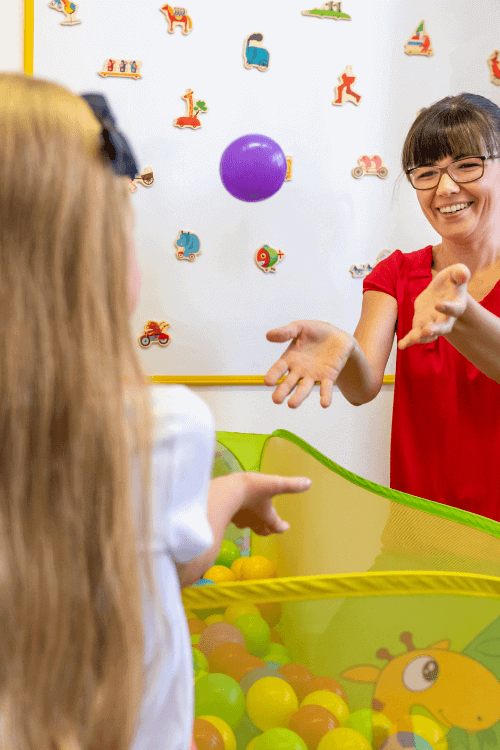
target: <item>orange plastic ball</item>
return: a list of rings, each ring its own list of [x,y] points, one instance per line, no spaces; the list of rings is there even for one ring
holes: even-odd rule
[[[343,701],[347,703],[347,695],[345,690],[342,685],[332,678],[327,676],[313,676],[308,684],[306,695],[312,692],[323,690],[329,690],[339,696]]]
[[[223,737],[217,728],[210,722],[204,719],[199,718],[195,718],[193,728],[193,739],[195,742],[198,750],[225,750],[225,745]]]
[[[288,728],[296,733],[303,739],[307,746],[308,750],[316,750],[321,738],[328,732],[341,726],[338,720],[326,707],[315,705],[305,705],[300,708],[292,716],[289,723]]]
[[[246,648],[239,643],[230,642],[224,642],[215,647],[210,653],[208,657],[209,671],[217,673],[226,673],[226,666],[229,666],[232,661],[243,661],[250,655]]]
[[[267,579],[276,576],[276,569],[274,564],[266,558],[262,556],[255,555],[245,558],[240,569],[240,573],[242,580],[254,580]]]
[[[243,563],[247,558],[248,557],[238,557],[232,564],[230,568],[230,569],[234,574],[236,578],[236,580],[241,580],[241,567]]]
[[[199,638],[198,648],[208,657],[213,650],[222,643],[230,642],[237,643],[245,648],[245,642],[242,633],[234,626],[228,623],[222,622],[218,622],[207,626]]]
[[[307,694],[309,682],[314,676],[312,672],[304,666],[296,663],[289,663],[279,667],[278,671],[293,688],[300,703]]]
[[[207,625],[204,621],[197,618],[190,618],[188,621],[188,625],[191,636],[192,635],[200,634],[206,629]]]
[[[274,627],[278,624],[281,619],[282,613],[282,606],[280,602],[270,603],[264,603],[256,605],[259,610],[262,617],[267,622],[270,627]]]

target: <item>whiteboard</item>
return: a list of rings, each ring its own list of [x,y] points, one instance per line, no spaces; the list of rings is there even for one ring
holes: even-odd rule
[[[479,8],[468,0],[383,0],[368,2],[344,0],[342,10],[352,16],[350,21],[304,17],[300,11],[316,7],[307,0],[218,0],[187,0],[186,8],[194,24],[190,34],[170,33],[159,3],[148,0],[82,0],[77,13],[83,22],[73,27],[60,26],[63,15],[49,8],[47,0],[35,0],[34,74],[60,83],[79,93],[100,92],[106,95],[137,156],[140,169],[152,165],[155,181],[151,188],[139,187],[132,197],[136,213],[136,245],[143,276],[141,297],[131,323],[138,339],[147,320],[168,321],[171,340],[167,347],[138,348],[147,375],[263,375],[277,357],[276,346],[265,340],[266,330],[302,318],[327,320],[352,333],[361,309],[362,279],[353,279],[348,269],[354,264],[372,262],[384,249],[412,251],[440,240],[422,215],[414,191],[401,176],[400,154],[406,134],[419,109],[447,95],[471,90],[499,102],[500,88],[491,84],[486,59],[500,44],[500,8],[497,0],[483,0]],[[292,178],[270,199],[254,204],[238,201],[224,189],[218,172],[222,152],[237,137],[254,132],[273,138],[293,160]],[[244,68],[242,52],[246,36],[260,31],[271,59],[268,71]],[[103,79],[97,74],[109,57],[142,60],[141,80]],[[189,88],[208,105],[199,130],[175,128],[174,119],[186,113],[182,95]],[[352,64],[360,105],[332,106],[339,75]],[[350,172],[362,154],[380,155],[390,174],[385,180],[371,175],[355,180]],[[435,53],[430,57],[405,55],[404,44],[423,19]],[[181,229],[199,235],[202,254],[193,262],[177,260],[174,243]],[[286,254],[275,273],[261,273],[253,256],[263,243]]]

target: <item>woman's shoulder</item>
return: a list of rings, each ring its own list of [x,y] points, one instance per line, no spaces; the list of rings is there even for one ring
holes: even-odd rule
[[[215,428],[212,413],[204,401],[195,393],[185,385],[155,385],[150,387],[151,406],[155,420],[154,437],[156,441],[166,437],[171,436],[173,432],[181,431],[198,432],[213,432]]]

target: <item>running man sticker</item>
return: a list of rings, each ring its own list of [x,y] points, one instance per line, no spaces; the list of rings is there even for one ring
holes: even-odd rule
[[[494,52],[489,56],[488,61],[488,66],[490,70],[490,76],[491,82],[496,85],[500,85],[500,67],[498,58],[499,54],[499,50],[494,50]]]
[[[349,101],[350,101],[356,105],[358,105],[362,97],[350,88],[356,79],[352,71],[352,66],[347,66],[342,74],[338,78],[340,84],[335,89],[335,99],[331,104],[339,106]]]
[[[422,55],[429,56],[434,55],[429,36],[426,34],[424,21],[423,20],[406,43],[404,49],[405,53],[409,55]]]

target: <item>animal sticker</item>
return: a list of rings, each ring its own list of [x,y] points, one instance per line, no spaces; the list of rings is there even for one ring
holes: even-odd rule
[[[255,254],[255,261],[258,267],[265,273],[274,273],[276,270],[275,265],[285,257],[285,254],[280,250],[276,250],[268,245],[263,245]]]
[[[362,97],[354,91],[351,88],[356,79],[352,70],[352,66],[347,66],[343,72],[338,78],[340,84],[335,89],[335,99],[331,104],[339,106],[349,101],[357,105],[358,105]]]
[[[382,260],[390,255],[394,251],[388,250],[384,250],[378,255],[376,260],[374,264],[369,263],[354,265],[351,266],[349,270],[353,278],[363,278],[369,274],[373,270],[374,266]]]
[[[177,250],[176,255],[177,259],[185,259],[190,261],[194,261],[197,255],[201,255],[200,242],[199,237],[193,233],[181,230],[174,244]]]
[[[70,0],[50,0],[49,7],[58,11],[63,12],[65,16],[65,20],[61,21],[61,25],[71,26],[80,24],[82,21],[76,18],[76,12],[79,6],[79,5],[69,1]]]
[[[351,170],[351,174],[358,179],[365,175],[376,175],[382,179],[387,177],[389,173],[387,167],[383,165],[381,157],[377,155],[371,157],[364,155],[358,158],[358,165]]]
[[[133,60],[115,59],[108,58],[105,63],[102,70],[98,74],[103,77],[120,77],[138,79],[142,77],[140,73],[140,68],[142,65],[142,61]]]
[[[181,26],[183,35],[187,35],[193,28],[192,21],[185,8],[177,7],[173,7],[167,4],[160,8],[160,11],[164,13],[168,24],[168,33],[174,33],[176,26]]]
[[[186,103],[186,115],[175,119],[174,122],[174,126],[180,128],[186,128],[197,129],[201,127],[201,123],[198,117],[199,114],[207,111],[207,107],[204,101],[199,100],[195,104],[193,101],[193,91],[189,88],[182,97]]]
[[[498,58],[499,54],[499,50],[494,50],[494,52],[489,56],[487,61],[490,72],[490,76],[491,82],[495,84],[500,86],[500,67]]]
[[[408,652],[394,656],[385,648],[378,649],[376,657],[389,662],[382,668],[371,665],[358,665],[345,670],[340,676],[355,682],[373,683],[375,687],[371,709],[382,713],[393,722],[411,714],[413,707],[425,708],[435,720],[449,729],[453,727],[460,728],[471,734],[493,727],[500,719],[500,683],[496,676],[482,663],[468,655],[450,650],[450,640],[437,641],[426,648],[418,649],[413,645],[411,632],[403,632],[400,637]]]
[[[270,60],[270,52],[262,46],[263,34],[259,32],[251,34],[246,37],[244,42],[243,53],[244,67],[248,69],[254,67],[261,71],[264,71],[268,69]]]
[[[301,12],[302,15],[307,16],[313,16],[321,18],[332,18],[336,20],[342,19],[345,20],[351,20],[350,16],[342,11],[342,2],[336,1],[325,2],[320,6],[311,10],[305,10]]]
[[[426,34],[424,21],[423,20],[405,44],[404,49],[405,53],[409,55],[419,55],[430,56],[434,54],[431,44],[429,36]]]
[[[144,348],[148,347],[151,343],[157,343],[161,346],[166,346],[170,341],[170,336],[164,332],[170,325],[164,321],[158,323],[155,321],[149,321],[144,325],[144,330],[139,339],[140,345]]]

